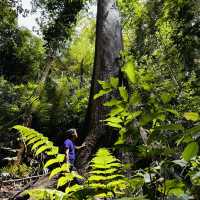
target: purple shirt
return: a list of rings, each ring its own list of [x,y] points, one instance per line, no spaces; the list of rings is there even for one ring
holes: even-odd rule
[[[67,149],[69,149],[69,162],[72,164],[74,164],[75,158],[75,146],[72,140],[68,139],[67,138],[64,142],[64,147]]]

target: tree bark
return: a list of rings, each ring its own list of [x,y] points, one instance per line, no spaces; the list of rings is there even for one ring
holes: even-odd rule
[[[100,80],[107,81],[112,76],[118,77],[120,72],[120,53],[122,49],[122,36],[120,15],[118,10],[116,4],[115,0],[98,0],[97,11],[96,37],[94,66],[93,72],[88,108],[86,119],[86,127],[87,136],[85,140],[87,147],[80,152],[78,159],[79,163],[77,163],[79,168],[86,164],[94,150],[98,147],[101,142],[105,142],[110,137],[105,124],[101,120],[105,119],[108,111],[104,106],[103,108],[103,103],[110,98],[110,95],[106,95],[96,100],[93,99],[94,96],[100,89],[97,81]],[[104,138],[104,140],[101,139]]]

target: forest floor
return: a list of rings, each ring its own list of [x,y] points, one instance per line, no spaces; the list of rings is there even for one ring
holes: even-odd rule
[[[28,178],[17,179],[2,181],[0,187],[0,200],[7,200],[14,199],[27,189],[36,188],[53,188],[55,184],[55,179],[49,181],[48,174],[45,175],[41,175],[37,177],[36,176]]]
[[[0,191],[0,200],[8,200],[12,198],[15,194],[21,190],[21,186],[19,185],[13,185],[15,186],[11,185],[3,185],[5,186],[1,186]]]

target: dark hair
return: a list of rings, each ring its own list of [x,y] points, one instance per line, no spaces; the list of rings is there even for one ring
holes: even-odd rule
[[[74,133],[75,133],[76,129],[72,128],[66,131],[66,137],[71,138]]]

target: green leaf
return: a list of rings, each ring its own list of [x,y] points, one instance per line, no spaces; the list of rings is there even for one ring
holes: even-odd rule
[[[54,176],[63,171],[61,167],[56,167],[58,168],[54,168],[51,173],[49,177],[50,180],[53,176]]]
[[[91,174],[106,174],[104,175],[109,174],[117,173],[115,172],[119,170],[115,168],[112,169],[109,169],[105,170],[101,171],[103,170],[95,170],[88,172]]]
[[[171,100],[172,96],[170,93],[164,92],[160,95],[162,102],[163,100],[164,105],[165,104],[167,103]]]
[[[145,83],[145,82],[141,84],[142,88],[147,91],[149,91],[153,88],[152,87],[150,83]]]
[[[182,156],[184,159],[184,160],[188,161],[193,157],[197,156],[199,150],[199,146],[197,142],[192,142],[188,144],[185,148],[182,154]]]
[[[178,146],[183,142],[184,136],[183,136],[177,140],[176,141],[177,146]]]
[[[136,104],[136,105],[140,103],[141,103],[141,98],[139,93],[138,92],[134,92],[131,96],[129,102],[134,105]]]
[[[192,128],[188,129],[187,129],[185,133],[188,134],[193,135],[199,132],[200,132],[200,125],[198,125]]]
[[[105,121],[113,123],[121,123],[122,121],[120,118],[116,117],[110,117],[104,120]]]
[[[88,185],[92,188],[99,189],[97,188],[104,189],[107,187],[105,184],[97,183],[91,183]]]
[[[111,92],[113,90],[111,89],[107,90],[101,90],[96,94],[94,96],[94,100],[102,96]]]
[[[106,166],[103,162],[102,164],[102,160],[101,163],[95,163],[94,165],[90,165],[94,168],[108,169],[112,167],[121,167],[121,164],[120,163],[116,163],[106,164]]]
[[[113,88],[117,88],[119,83],[119,79],[114,77],[110,77],[110,83]]]
[[[63,171],[69,172],[70,166],[70,164],[68,163],[64,163],[64,165],[63,163],[61,167]]]
[[[194,141],[194,140],[190,134],[189,135],[185,135],[180,139],[179,144],[182,143],[189,143]],[[177,143],[178,145],[178,142]]]
[[[125,87],[119,87],[120,96],[122,97],[124,101],[127,101],[128,99],[128,95],[127,91]]]
[[[109,107],[115,106],[120,104],[121,103],[123,102],[121,101],[116,99],[112,99],[112,100],[106,102],[102,105]]]
[[[83,189],[83,187],[85,186],[76,184],[70,187],[67,187],[65,191],[67,194],[71,193],[72,192],[76,192]]]
[[[44,168],[47,168],[51,165],[55,163],[59,163],[58,162],[60,163],[64,161],[65,157],[65,155],[63,154],[59,154],[56,158],[52,159],[49,160],[45,163]]]
[[[161,113],[159,114],[154,118],[156,119],[160,119],[158,120],[164,121],[166,119],[166,115]]]
[[[70,181],[72,181],[74,178],[72,174],[69,173],[67,174],[66,175],[61,177],[58,179],[57,188],[58,188],[64,185]]]
[[[39,140],[41,140],[41,136],[37,136],[29,140],[29,143],[28,141],[27,146],[36,142]]]
[[[178,197],[179,197],[185,194],[184,189],[185,188],[173,188],[168,191],[168,195],[172,195]]]
[[[111,116],[112,117],[117,115],[124,111],[124,108],[121,106],[117,106],[116,108],[112,109],[110,113],[109,112],[109,116]]]
[[[142,111],[137,111],[132,113],[131,113],[127,116],[125,124],[126,125],[134,120],[134,119],[142,114]]]
[[[69,172],[69,164],[65,163],[60,167],[56,167],[58,168],[53,169],[49,177],[50,180],[53,176],[54,176],[60,173],[61,172]]]
[[[159,185],[158,190],[163,193],[164,193],[165,191],[166,195],[172,196],[171,195],[178,197],[183,195],[186,188],[184,183],[180,181],[175,179],[170,179],[172,180],[167,180],[166,179],[165,184],[164,186],[160,186]]]
[[[108,122],[107,125],[112,127],[121,129],[122,127],[120,124],[111,122]]]
[[[58,154],[59,150],[59,148],[54,146],[55,147],[51,147],[53,148],[49,151],[46,151],[46,154],[50,156]]]
[[[197,172],[193,171],[195,172],[193,172],[190,174],[190,178],[192,182],[193,185],[198,185],[199,187],[200,183],[200,172],[199,171]]]
[[[111,88],[111,84],[108,82],[103,81],[99,80],[98,81],[98,82],[104,90],[109,89]]]
[[[117,180],[113,180],[109,182],[107,186],[108,188],[119,187],[121,189],[123,186],[124,190],[127,186],[127,182],[125,180],[121,179]]]
[[[194,112],[186,112],[185,114],[184,112],[184,117],[188,120],[194,121],[198,121],[200,118],[199,119],[199,114]]]
[[[105,193],[100,193],[95,195],[96,198],[99,199],[97,198],[103,199],[111,197],[113,197],[114,194],[111,192],[107,192]]]
[[[173,114],[178,117],[181,115],[178,113],[179,112],[173,109],[168,108],[168,109],[165,110]]]
[[[157,126],[153,129],[156,130],[166,130],[175,131],[182,130],[183,132],[184,128],[181,124],[170,124],[168,125]]]
[[[134,63],[131,61],[129,61],[122,69],[123,73],[124,71],[126,75],[130,81],[134,84],[136,83],[136,71]]]
[[[77,171],[72,171],[71,174],[74,178],[83,179],[84,179],[84,177],[78,174]]]
[[[140,121],[140,125],[143,126],[147,124],[148,123],[153,120],[153,116],[148,114],[144,114],[141,119]]]
[[[51,149],[53,147],[53,143],[51,142],[49,142],[43,146],[39,147],[36,152],[35,154],[36,156],[40,154],[48,149]]]
[[[32,146],[31,150],[34,150],[40,146],[44,144],[48,141],[48,138],[47,137],[43,137],[42,139],[41,137],[41,140],[37,142]]]
[[[186,167],[188,163],[184,160],[173,160],[172,162],[175,164],[179,165],[181,167]]]
[[[30,134],[27,136],[25,136],[25,142],[29,142],[28,141],[33,139],[38,136],[35,134]]]
[[[67,198],[66,194],[63,192],[53,189],[49,189],[37,188],[38,189],[33,189],[25,190],[22,194],[22,195],[25,194],[29,194],[31,199],[40,200],[45,199],[62,200],[66,200]]]
[[[117,175],[105,175],[107,176],[101,175],[93,175],[88,178],[89,183],[90,182],[95,181],[98,181],[96,182],[101,181],[110,180],[118,178],[123,178],[124,176],[120,174],[115,174]]]
[[[114,145],[120,145],[125,143],[126,139],[125,138],[125,133],[128,131],[124,128],[121,128],[120,132],[119,130],[119,135],[118,139],[115,143]]]

